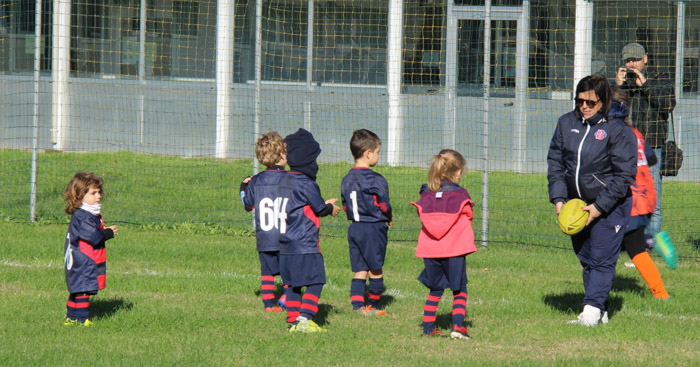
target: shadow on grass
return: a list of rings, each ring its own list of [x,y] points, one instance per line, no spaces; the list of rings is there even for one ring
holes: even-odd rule
[[[328,304],[319,304],[318,307],[318,311],[314,318],[315,321],[318,325],[323,326],[329,324],[328,319],[330,312],[337,313],[337,311],[335,311],[333,306]]]
[[[390,295],[382,294],[380,300],[378,304],[378,309],[383,309],[395,302],[395,297],[394,297]]]
[[[690,242],[693,249],[697,251],[700,251],[700,238],[696,239],[692,239],[692,237],[689,242]]]
[[[543,302],[547,305],[566,314],[577,314],[581,312],[582,308],[581,303],[585,295],[580,292],[569,292],[567,293],[552,295],[545,295],[543,298]],[[610,318],[615,311],[621,309],[624,302],[623,297],[610,295],[607,301],[608,305],[607,310]]]
[[[644,294],[647,290],[647,288],[640,286],[638,282],[643,281],[637,270],[635,268],[634,273],[635,276],[620,275],[622,274],[617,273],[613,281],[612,291],[621,292],[627,292],[639,294]]]
[[[442,330],[448,330],[448,331],[452,330],[452,313],[443,313],[436,315],[435,327]],[[465,319],[463,327],[471,328],[474,324],[472,322]],[[422,331],[422,322],[420,325]]]
[[[112,317],[116,313],[120,311],[130,311],[133,307],[133,303],[129,301],[126,301],[122,298],[110,298],[106,299],[97,299],[90,302],[90,313],[93,319],[102,319]]]

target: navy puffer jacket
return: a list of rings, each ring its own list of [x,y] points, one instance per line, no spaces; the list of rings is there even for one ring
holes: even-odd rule
[[[548,164],[549,198],[552,203],[565,202],[574,198],[580,198],[588,204],[594,203],[595,207],[602,213],[608,213],[622,200],[630,194],[630,185],[634,184],[637,168],[637,141],[632,129],[620,118],[614,117],[609,120],[598,114],[586,121],[578,111],[572,111],[560,117],[551,141],[547,158]]]

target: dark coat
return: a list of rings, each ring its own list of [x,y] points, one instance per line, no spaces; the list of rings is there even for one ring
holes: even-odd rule
[[[646,83],[641,87],[637,86],[633,80],[629,80],[620,86],[628,95],[632,101],[632,109],[630,118],[632,125],[640,131],[644,137],[646,142],[650,144],[652,148],[660,148],[664,146],[668,136],[669,115],[673,110],[676,104],[674,87],[668,74],[659,72],[649,67],[644,74],[647,79]]]
[[[78,209],[72,215],[64,246],[64,262],[65,278],[69,293],[81,293],[96,294],[98,290],[103,289],[106,283],[106,256],[104,224],[102,217],[94,215],[82,209]]]
[[[548,166],[549,195],[551,203],[564,202],[574,198],[580,198],[588,204],[593,203],[601,213],[608,213],[622,200],[630,194],[630,186],[634,183],[637,170],[637,140],[632,130],[620,118],[613,118],[609,121],[598,114],[586,121],[578,111],[572,111],[560,117],[551,141],[547,159]]]

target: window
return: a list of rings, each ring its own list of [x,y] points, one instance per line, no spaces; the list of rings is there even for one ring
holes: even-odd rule
[[[196,1],[173,1],[173,33],[177,35],[186,36],[197,36],[198,30],[199,3]]]

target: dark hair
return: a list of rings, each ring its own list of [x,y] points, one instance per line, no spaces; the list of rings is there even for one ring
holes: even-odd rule
[[[98,189],[102,192],[103,180],[91,172],[77,172],[72,178],[64,191],[63,198],[64,196],[65,206],[64,210],[67,214],[71,214],[80,208],[84,197],[92,186]]]
[[[373,151],[378,148],[381,144],[381,140],[374,132],[364,129],[361,129],[354,131],[350,141],[350,150],[355,160],[361,158],[364,152],[369,149]]]
[[[612,93],[611,94],[612,100],[617,100],[625,104],[629,108],[631,108],[631,100],[629,96],[625,91],[620,88],[614,85],[611,89]]]
[[[608,81],[604,76],[598,75],[589,75],[580,80],[575,91],[575,97],[584,92],[593,91],[603,104],[601,110],[603,116],[607,118],[610,110],[612,101],[611,94],[612,94],[610,85]]]

